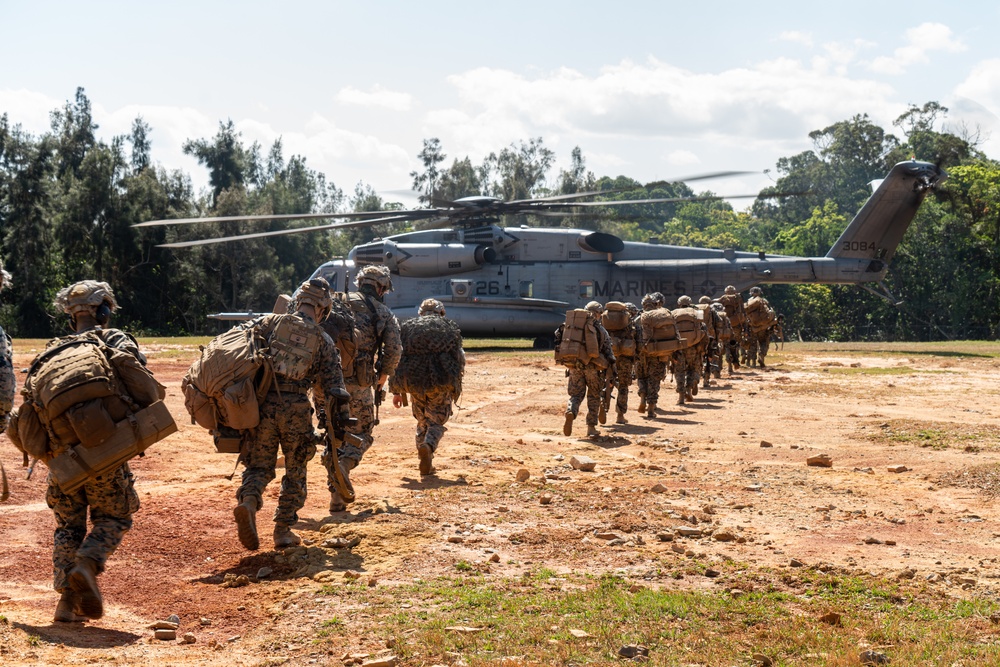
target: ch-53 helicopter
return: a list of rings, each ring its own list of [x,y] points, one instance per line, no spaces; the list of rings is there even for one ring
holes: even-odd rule
[[[579,201],[598,192],[514,201],[482,196],[468,197],[429,208],[390,212],[229,217],[213,220],[274,220],[337,217],[347,221],[315,226],[163,245],[181,247],[234,240],[392,222],[425,221],[432,228],[398,234],[354,247],[346,259],[331,260],[317,268],[312,277],[324,276],[333,289],[349,290],[351,273],[366,265],[381,264],[391,269],[394,287],[384,301],[401,320],[414,316],[421,300],[431,297],[442,301],[465,335],[535,337],[536,347],[549,347],[554,329],[565,320],[565,312],[595,299],[639,302],[644,293],[661,292],[669,301],[683,295],[716,297],[731,283],[739,292],[761,283],[811,283],[856,284],[893,303],[897,301],[882,282],[897,247],[926,195],[947,176],[936,164],[912,160],[895,165],[824,257],[803,257],[625,241],[611,234],[581,229],[498,226],[500,216],[512,214],[551,215],[595,207],[722,198],[716,196],[618,201]],[[211,221],[212,217],[144,222],[136,226]],[[246,319],[255,313],[219,313],[217,319]]]

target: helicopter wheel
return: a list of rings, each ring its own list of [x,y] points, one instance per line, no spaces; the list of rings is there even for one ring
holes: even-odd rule
[[[533,349],[540,350],[548,350],[553,348],[554,344],[554,339],[550,336],[539,336],[534,339],[533,345]]]

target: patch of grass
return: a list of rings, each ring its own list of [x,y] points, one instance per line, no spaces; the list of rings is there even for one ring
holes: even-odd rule
[[[824,655],[822,664],[855,665],[860,646],[871,645],[889,654],[893,664],[1000,664],[1000,653],[989,619],[1000,607],[990,600],[959,601],[929,594],[916,585],[904,590],[898,582],[858,576],[842,576],[810,571],[782,574],[807,593],[794,595],[760,584],[755,573],[733,575],[727,586],[740,586],[750,591],[737,597],[722,590],[701,591],[637,588],[627,579],[611,575],[596,577],[580,574],[541,576],[541,570],[517,579],[497,579],[487,576],[442,577],[379,593],[369,600],[368,612],[378,619],[377,631],[395,648],[402,663],[439,663],[445,654],[459,654],[470,667],[495,664],[505,656],[519,656],[520,664],[616,664],[618,648],[626,644],[642,644],[650,649],[649,665],[706,664],[748,664],[752,653],[765,653],[777,664],[813,664],[806,655]],[[841,614],[842,626],[834,627],[817,620],[831,609]],[[399,599],[410,599],[420,608],[399,612]]]
[[[938,450],[959,447],[974,451],[980,451],[984,448],[995,447],[1000,443],[1000,428],[986,424],[936,422],[916,420],[897,419],[888,421],[869,422],[864,429],[865,436],[872,441],[885,444],[911,444]]]
[[[988,463],[968,467],[942,476],[936,480],[938,484],[973,489],[991,497],[1000,496],[1000,463]]]
[[[465,572],[472,571],[475,567],[466,560],[459,560],[455,565],[455,569],[461,572]]]

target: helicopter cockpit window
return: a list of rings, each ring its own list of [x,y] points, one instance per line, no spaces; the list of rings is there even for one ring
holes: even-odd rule
[[[519,281],[519,296],[522,298],[533,298],[533,281]]]
[[[583,299],[592,299],[594,295],[594,288],[593,281],[579,281],[579,296]]]
[[[324,278],[328,283],[331,291],[337,291],[338,272],[335,270],[324,270],[326,271],[321,271],[318,277]]]

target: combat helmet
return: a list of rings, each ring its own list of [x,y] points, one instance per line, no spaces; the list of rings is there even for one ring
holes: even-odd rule
[[[380,289],[386,291],[391,291],[393,290],[389,268],[381,265],[368,265],[361,269],[356,276],[356,284],[359,288],[365,284],[371,284]]]
[[[736,292],[735,286],[731,285],[727,285],[725,288],[725,294],[735,294]]]
[[[599,316],[604,313],[604,308],[599,302],[595,301],[591,301],[585,305],[585,309],[595,316]]]
[[[442,302],[436,299],[429,298],[422,301],[418,309],[418,316],[422,316],[437,315],[441,317],[444,317],[446,313],[445,308]]]
[[[84,280],[64,288],[57,293],[54,304],[58,308],[73,318],[79,313],[88,312],[96,318],[99,322],[104,323],[110,315],[118,309],[118,305],[111,287],[107,282],[89,280]],[[99,309],[105,311],[99,313]]]
[[[762,295],[762,289],[758,286],[753,286],[749,291],[750,295],[753,296],[758,296]]]
[[[302,305],[310,305],[315,309],[317,322],[323,322],[332,311],[332,301],[329,291],[329,284],[323,277],[317,277],[304,282],[298,288],[293,296],[288,312],[297,312]]]
[[[0,260],[0,291],[4,290],[3,289],[12,285],[12,278],[9,272],[5,271],[3,268],[2,260]]]
[[[690,307],[692,302],[690,296],[686,295],[682,295],[677,299],[677,303],[678,307]]]
[[[711,297],[710,297],[706,295],[702,295],[699,300],[699,304],[710,304],[711,302]]]

